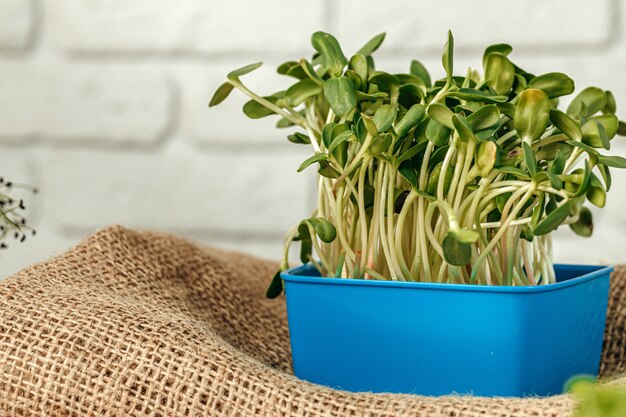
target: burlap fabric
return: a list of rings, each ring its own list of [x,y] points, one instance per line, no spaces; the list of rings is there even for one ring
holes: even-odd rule
[[[291,375],[289,343],[284,300],[266,300],[263,295],[267,280],[276,264],[241,254],[202,247],[172,236],[113,227],[100,232],[63,255],[27,269],[0,282],[0,415],[51,416],[380,416],[516,417],[570,415],[574,400],[564,395],[549,398],[495,399],[454,396],[438,398],[388,394],[346,393],[303,382]],[[605,378],[624,372],[625,270],[620,267],[614,275],[602,371]]]

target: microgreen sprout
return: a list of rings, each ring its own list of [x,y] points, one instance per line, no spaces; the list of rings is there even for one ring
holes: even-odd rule
[[[319,31],[311,36],[315,52],[311,60],[287,61],[276,71],[295,80],[288,89],[263,96],[251,91],[240,78],[262,66],[260,62],[232,71],[215,93],[209,106],[220,104],[234,88],[251,98],[242,109],[250,119],[278,115],[277,128],[296,126],[299,131],[288,136],[289,141],[311,147],[314,154],[300,165],[298,172],[316,165],[318,173],[317,206],[311,216],[292,228],[287,236],[280,271],[289,268],[288,255],[291,242],[300,241],[300,261],[311,263],[323,276],[406,281],[495,285],[543,285],[556,282],[552,259],[551,233],[564,223],[581,236],[589,236],[593,228],[591,213],[584,203],[603,207],[611,184],[611,168],[626,168],[626,158],[608,154],[613,137],[626,134],[626,125],[617,119],[615,100],[610,92],[594,87],[584,89],[572,100],[565,112],[557,109],[558,98],[574,93],[574,83],[567,75],[555,72],[534,76],[511,62],[512,47],[506,44],[489,45],[482,58],[483,75],[471,68],[462,76],[453,75],[453,38],[450,32],[441,58],[446,77],[433,81],[422,63],[413,59],[408,73],[394,74],[376,70],[372,56],[384,39],[384,34],[376,36],[348,60],[335,37]],[[283,288],[278,272],[268,290],[268,297],[278,296]]]
[[[603,384],[588,376],[581,375],[570,379],[566,385],[566,391],[572,394],[577,401],[577,405],[573,417],[620,417],[626,415],[626,390],[618,384],[603,383]]]

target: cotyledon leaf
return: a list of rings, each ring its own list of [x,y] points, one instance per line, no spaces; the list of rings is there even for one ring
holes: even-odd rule
[[[351,80],[344,76],[336,78],[330,78],[324,82],[324,95],[334,113],[341,117],[356,107],[356,98],[354,86]]]

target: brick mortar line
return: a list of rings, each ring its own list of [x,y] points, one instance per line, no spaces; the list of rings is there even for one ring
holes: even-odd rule
[[[312,54],[311,50],[305,53],[289,51],[284,52],[261,50],[218,52],[168,51],[151,50],[115,51],[73,50],[64,53],[67,63],[78,62],[98,62],[107,61],[112,64],[131,64],[139,62],[146,63],[184,64],[196,62],[203,63],[218,60],[223,61],[212,65],[226,65],[231,62],[236,65],[245,59],[252,61],[262,56],[265,61],[280,62],[292,60],[296,57],[308,57]],[[590,52],[605,53],[616,51],[619,44],[620,26],[614,21],[620,18],[613,16],[611,26],[616,26],[611,31],[610,37],[604,41],[580,45],[569,43],[560,43],[513,46],[516,53],[532,54],[541,57],[550,55],[567,58]],[[441,51],[439,46],[419,48],[416,54],[416,48],[387,48],[383,46],[377,54],[377,59],[388,59],[400,56],[409,56],[420,59],[434,59],[440,57]],[[482,53],[490,42],[485,42],[484,46],[477,46],[457,47],[454,55],[463,58],[475,56]],[[554,53],[557,48],[559,53]]]

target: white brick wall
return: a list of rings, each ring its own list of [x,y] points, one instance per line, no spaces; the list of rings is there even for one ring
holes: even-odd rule
[[[339,36],[351,50],[356,49],[374,33],[387,32],[389,36],[387,42],[388,50],[412,55],[419,51],[440,51],[445,41],[447,30],[451,29],[455,35],[459,51],[482,51],[487,44],[501,42],[512,43],[519,48],[529,49],[534,48],[555,51],[564,47],[568,49],[592,48],[604,45],[611,41],[615,27],[612,17],[614,6],[611,0],[596,0],[592,2],[564,0],[539,1],[533,0],[521,0],[505,2],[498,0],[486,0],[462,2],[455,0],[429,0],[425,1],[397,0],[387,5],[375,0],[347,0],[336,3],[339,9],[333,18]]]
[[[245,99],[235,93],[222,106],[209,110],[206,103],[229,69],[262,59],[267,65],[247,79],[259,91],[270,92],[286,84],[274,71],[277,63],[310,54],[309,35],[319,29],[336,32],[348,54],[381,30],[389,32],[377,64],[393,70],[405,70],[411,58],[423,59],[435,76],[442,76],[439,56],[448,27],[454,31],[458,53],[455,67],[478,66],[484,45],[504,41],[514,44],[516,63],[535,72],[559,70],[573,75],[579,87],[594,85],[612,89],[618,100],[620,117],[626,120],[626,7],[623,0],[480,1],[470,2],[443,0],[381,2],[370,0],[315,1],[293,0],[185,0],[0,0],[0,175],[39,186],[41,194],[30,200],[31,216],[39,231],[38,236],[0,255],[0,276],[62,251],[96,229],[112,223],[174,231],[197,240],[275,258],[279,257],[282,235],[291,224],[307,214],[313,204],[314,188],[311,174],[296,174],[295,169],[306,156],[305,150],[285,141],[286,132],[273,130],[274,120],[250,121],[239,111]],[[604,210],[596,212],[595,236],[585,241],[564,230],[557,235],[556,256],[561,261],[592,262],[626,262],[626,173],[615,172],[615,187]],[[615,147],[626,154],[626,142]]]
[[[21,50],[28,47],[34,30],[35,13],[34,8],[34,2],[29,0],[2,0],[0,3],[0,50],[4,50],[4,52]]]
[[[216,54],[253,53],[260,50],[279,53],[305,50],[305,42],[310,34],[324,25],[324,2],[299,0],[267,0],[263,1],[233,0],[224,1],[208,0],[109,0],[105,2],[98,0],[49,0],[55,42],[63,50],[93,54],[103,53],[112,54]]]
[[[89,146],[118,145],[125,144],[139,146],[154,144],[168,132],[173,120],[173,85],[161,75],[132,70],[102,70],[99,65],[78,65],[60,66],[52,70],[21,63],[17,65],[11,63],[0,68],[0,140],[26,141],[39,138],[44,143],[58,142]]]

